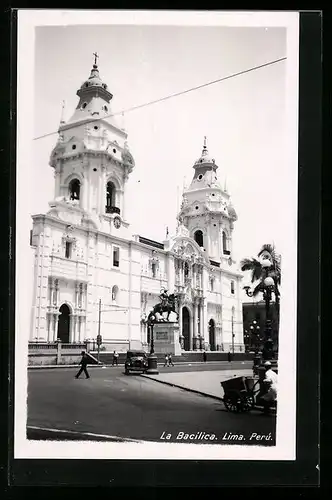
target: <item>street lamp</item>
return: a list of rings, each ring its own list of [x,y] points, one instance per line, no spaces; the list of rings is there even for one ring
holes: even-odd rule
[[[150,352],[148,358],[148,368],[146,373],[149,374],[158,374],[159,372],[157,368],[157,356],[155,355],[154,348],[154,324],[156,319],[154,315],[151,315],[148,319],[148,326],[150,329]]]
[[[272,262],[267,258],[261,260],[261,265],[265,273],[265,277],[263,281],[263,299],[265,303],[265,309],[266,315],[264,333],[264,337],[265,337],[263,350],[262,355],[264,361],[273,359],[273,342],[271,336],[272,329],[271,325],[270,310],[270,305],[272,297],[272,292],[276,293],[275,292],[275,285],[274,281],[272,277],[268,275],[269,269],[272,265]],[[252,298],[253,294],[250,290],[250,287],[247,286],[243,288],[248,296]]]
[[[251,347],[253,343],[253,339],[254,339],[255,349],[257,349],[259,348],[260,338],[260,327],[257,322],[255,319],[250,325],[250,341]]]

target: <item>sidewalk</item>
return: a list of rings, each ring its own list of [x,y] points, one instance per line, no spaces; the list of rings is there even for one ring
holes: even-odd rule
[[[220,382],[234,377],[243,376],[253,376],[252,369],[245,368],[243,369],[223,370],[191,372],[171,373],[160,373],[157,375],[140,375],[142,376],[161,383],[184,389],[188,391],[194,392],[217,399],[223,399],[223,390]]]

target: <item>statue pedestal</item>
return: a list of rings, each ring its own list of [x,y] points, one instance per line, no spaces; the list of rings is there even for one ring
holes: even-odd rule
[[[155,352],[162,353],[169,353],[175,355],[181,355],[181,348],[179,338],[179,327],[178,323],[172,322],[155,322],[154,325],[154,344]]]

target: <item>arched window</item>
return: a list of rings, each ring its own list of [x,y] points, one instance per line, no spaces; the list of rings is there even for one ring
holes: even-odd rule
[[[80,198],[80,182],[79,180],[75,178],[69,183],[69,192],[70,200],[79,200]]]
[[[112,301],[115,302],[116,302],[118,294],[118,292],[119,290],[117,285],[114,285],[112,288]]]
[[[197,243],[200,247],[203,247],[203,232],[201,230],[197,230],[194,234],[194,238]]]
[[[115,207],[116,194],[116,190],[115,186],[113,182],[109,181],[107,184],[106,189],[106,213],[112,213],[116,211],[112,209],[116,208]]]
[[[222,238],[223,252],[224,254],[227,253],[227,237],[225,231],[223,231]]]

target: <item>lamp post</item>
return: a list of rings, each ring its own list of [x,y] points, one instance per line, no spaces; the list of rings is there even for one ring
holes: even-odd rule
[[[148,374],[158,374],[159,372],[157,368],[157,356],[155,355],[154,348],[154,324],[156,319],[154,315],[151,315],[148,320],[148,326],[150,329],[150,352],[148,358],[148,368],[146,372]]]
[[[259,348],[260,342],[260,326],[258,325],[256,320],[254,320],[250,325],[249,330],[250,328],[250,344],[252,348],[253,340],[254,339],[255,350]]]
[[[100,333],[101,323],[101,299],[99,299],[99,304],[98,321],[98,325],[97,344],[97,357],[98,365],[100,362],[100,346],[102,342],[102,338]]]
[[[262,352],[262,357],[264,361],[273,359],[273,342],[271,336],[272,329],[271,325],[270,310],[270,305],[272,297],[272,292],[276,293],[275,292],[275,284],[273,278],[269,274],[269,270],[273,263],[267,257],[261,261],[261,265],[265,273],[265,277],[262,283],[263,285],[263,299],[265,303],[265,309],[266,315],[264,333],[264,344]],[[252,298],[253,294],[250,290],[250,287],[247,286],[243,288],[248,296]]]
[[[231,323],[232,337],[232,353],[234,357],[234,336],[235,338],[234,329],[234,318],[232,313]]]

